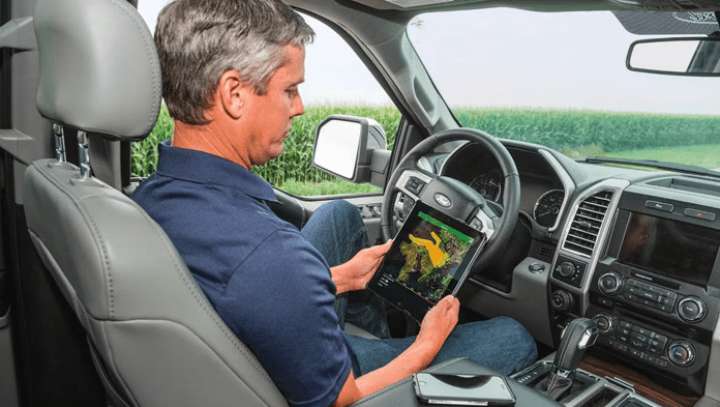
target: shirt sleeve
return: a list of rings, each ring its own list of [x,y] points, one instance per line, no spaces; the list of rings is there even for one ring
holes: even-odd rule
[[[351,369],[351,359],[334,309],[335,287],[331,279],[328,266],[320,253],[296,231],[281,229],[271,234],[236,269],[216,307],[220,315],[239,337],[254,353],[291,406],[329,406],[335,401]]]

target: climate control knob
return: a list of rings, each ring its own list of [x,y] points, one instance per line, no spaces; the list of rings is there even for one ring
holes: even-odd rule
[[[576,267],[573,263],[568,261],[564,261],[559,264],[556,269],[559,275],[564,278],[570,278],[574,276],[577,271]]]
[[[551,305],[553,309],[557,311],[564,312],[571,310],[573,305],[573,297],[567,292],[563,290],[556,290],[552,292],[551,299]]]
[[[690,344],[686,342],[674,342],[669,346],[667,354],[669,359],[674,363],[679,366],[685,367],[693,363],[695,356],[695,352],[694,347]]]
[[[622,286],[623,282],[622,277],[620,274],[613,272],[609,272],[602,275],[598,280],[598,287],[601,292],[605,294],[613,294],[619,291]]]
[[[678,307],[678,313],[682,319],[688,322],[697,322],[703,319],[705,315],[705,305],[703,301],[696,297],[686,297],[679,302]]]

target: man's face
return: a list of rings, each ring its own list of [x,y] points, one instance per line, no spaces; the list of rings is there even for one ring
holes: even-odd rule
[[[304,114],[304,107],[297,87],[304,81],[304,67],[305,53],[304,48],[287,45],[284,50],[287,62],[273,73],[268,83],[267,92],[263,95],[253,94],[247,101],[247,105],[245,111],[247,128],[247,144],[249,156],[252,165],[260,165],[281,154],[283,150],[283,143],[289,134],[292,118]]]

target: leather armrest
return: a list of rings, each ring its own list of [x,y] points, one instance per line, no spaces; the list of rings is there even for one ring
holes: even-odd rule
[[[381,391],[368,396],[352,405],[358,407],[386,406],[403,407],[418,407],[423,406],[416,397],[411,378],[408,378]],[[528,387],[509,379],[507,380],[517,399],[515,407],[556,407],[560,405]],[[465,358],[458,358],[431,367],[425,370],[426,372],[478,374],[497,374]]]

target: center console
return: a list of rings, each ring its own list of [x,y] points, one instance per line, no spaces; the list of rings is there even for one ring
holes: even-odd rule
[[[562,235],[552,269],[550,298],[555,335],[571,320],[580,316],[595,319],[599,332],[596,348],[600,354],[645,373],[660,386],[665,385],[682,394],[702,395],[705,387],[709,355],[720,307],[720,186],[702,179],[683,178],[681,183],[668,177],[642,183],[620,186],[607,183],[597,185],[576,201],[567,226]]]

